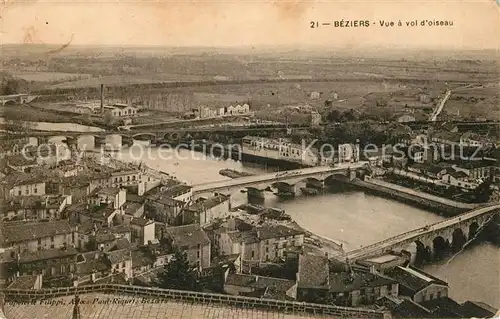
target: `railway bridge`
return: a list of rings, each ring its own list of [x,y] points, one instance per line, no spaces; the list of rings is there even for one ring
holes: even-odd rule
[[[416,244],[417,250],[417,258],[432,258],[451,246],[457,249],[461,248],[467,241],[473,239],[480,229],[486,225],[494,216],[500,212],[500,204],[496,204],[480,207],[436,223],[415,229],[410,231],[387,239],[334,257],[345,259],[346,258],[353,261],[383,255],[395,251],[402,251],[407,249],[412,244]]]

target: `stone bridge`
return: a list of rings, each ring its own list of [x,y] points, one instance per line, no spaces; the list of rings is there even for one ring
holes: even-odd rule
[[[196,128],[178,128],[164,129],[160,131],[147,130],[141,131],[115,131],[93,132],[30,132],[30,137],[37,138],[39,144],[58,141],[65,140],[69,143],[73,143],[77,145],[79,149],[86,149],[98,147],[98,146],[108,144],[118,147],[125,145],[132,145],[134,140],[147,141],[154,144],[161,143],[177,143],[182,141],[199,140],[203,139],[210,140],[232,142],[233,139],[241,138],[247,135],[267,136],[274,132],[282,132],[286,133],[287,129],[283,127],[200,127]]]
[[[298,187],[303,185],[318,188],[322,187],[327,179],[338,178],[345,180],[353,180],[356,176],[356,172],[366,166],[366,162],[358,162],[356,163],[344,163],[338,164],[333,167],[327,166],[321,166],[280,172],[276,172],[252,176],[237,178],[230,180],[218,181],[195,185],[193,187],[193,194],[199,197],[209,195],[215,192],[229,193],[236,190],[246,189],[249,197],[263,198],[263,192],[270,187],[279,190],[277,192],[295,194]]]
[[[26,94],[14,94],[10,95],[4,95],[0,96],[0,102],[2,106],[9,105],[24,104],[29,103],[38,97],[39,96],[33,96]]]
[[[489,222],[494,216],[500,212],[500,204],[494,204],[469,211],[442,221],[401,234],[359,249],[350,251],[342,255],[333,256],[339,258],[347,258],[352,261],[383,255],[395,251],[400,251],[407,250],[412,244],[416,245],[417,258],[431,258],[441,253],[446,249],[452,247],[459,250],[467,241],[473,239],[477,232]]]

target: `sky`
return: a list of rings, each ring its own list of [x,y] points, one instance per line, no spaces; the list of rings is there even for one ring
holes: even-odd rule
[[[19,2],[6,0],[0,9],[0,38],[2,44],[19,44],[23,43],[97,45],[130,46],[142,46],[146,45],[183,47],[190,46],[231,47],[250,46],[292,46],[303,47],[314,46],[338,48],[362,48],[377,47],[381,48],[472,49],[498,49],[500,45],[500,5],[495,0],[385,1],[372,0],[352,1],[248,0],[175,1],[149,0],[122,1],[118,0],[40,1],[26,0]],[[369,20],[371,26],[340,28],[320,24],[340,21]],[[436,27],[420,26],[422,20],[453,21],[453,26]],[[380,27],[380,21],[392,21],[397,24],[393,27]],[[416,20],[418,27],[406,27],[406,22]],[[311,28],[310,23],[318,21],[320,28]],[[404,26],[396,27],[400,20]]]

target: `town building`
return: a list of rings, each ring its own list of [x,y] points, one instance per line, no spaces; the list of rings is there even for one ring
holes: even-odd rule
[[[338,147],[338,153],[339,163],[351,162],[355,162],[359,161],[360,152],[359,145],[349,144],[340,144]]]
[[[118,188],[124,187],[127,186],[137,185],[140,180],[139,172],[138,170],[130,169],[118,169],[116,170],[111,172],[111,174],[109,182],[109,187]]]
[[[242,139],[242,151],[244,156],[256,157],[256,158],[280,160],[292,162],[301,164],[305,166],[315,166],[322,162],[318,150],[314,147],[305,146],[293,143],[288,139],[277,139],[279,140],[251,136],[247,136]]]
[[[472,132],[469,131],[461,135],[460,140],[460,144],[461,146],[470,147],[485,147],[488,145],[494,145],[484,136],[482,136],[476,133]]]
[[[307,302],[317,302],[321,300],[327,300],[330,293],[329,264],[328,258],[324,256],[306,255],[300,255],[298,262],[298,270],[296,278],[297,282],[297,300]]]
[[[120,250],[115,250],[107,252],[106,255],[109,261],[111,268],[112,273],[123,273],[126,280],[127,280],[133,276],[132,269],[132,257],[130,249],[118,249]]]
[[[386,274],[399,283],[399,295],[409,297],[413,302],[420,303],[430,300],[448,297],[448,292],[449,288],[447,283],[422,271],[417,268],[411,266],[405,267],[398,266]]]
[[[195,223],[199,224],[203,226],[210,224],[216,219],[224,218],[228,216],[231,207],[230,200],[230,196],[222,194],[216,194],[215,196],[205,199],[202,198],[194,202],[182,210],[182,224],[188,224]]]
[[[294,229],[281,225],[271,226],[265,225],[242,231],[229,229],[235,229],[232,227],[227,230],[219,235],[218,245],[222,253],[226,255],[235,254],[240,254],[243,262],[254,263],[278,260],[284,257],[285,251],[291,248],[301,249],[304,241],[304,233]]]
[[[146,195],[145,208],[145,217],[152,219],[155,221],[172,225],[173,224],[177,224],[178,218],[182,210],[186,206],[186,202],[163,196],[156,194]]]
[[[321,125],[322,119],[321,114],[320,114],[316,111],[312,110],[310,116],[311,117],[310,122],[311,127],[317,127]]]
[[[8,285],[7,289],[32,290],[37,290],[42,288],[42,280],[43,276],[41,275],[25,275],[23,276],[18,276]]]
[[[310,98],[313,99],[319,99],[321,97],[321,93],[316,91],[314,91],[310,93]]]
[[[209,268],[211,261],[211,243],[207,235],[199,225],[195,224],[188,225],[173,227],[167,227],[165,231],[165,236],[170,240],[173,247],[186,253],[188,262],[197,267],[200,271],[205,268]]]
[[[385,295],[398,296],[398,282],[381,274],[373,272],[356,270],[348,272],[345,271],[336,273],[330,271],[329,278],[329,289],[330,297],[334,304],[342,306],[356,307],[362,305],[373,305],[377,299]]]
[[[115,209],[119,209],[125,204],[126,200],[126,195],[127,193],[125,189],[115,188],[102,188],[94,191],[93,195],[89,201],[90,203],[97,206],[106,205]]]
[[[456,145],[460,145],[460,142],[461,136],[459,133],[448,131],[441,131],[434,133],[431,138],[431,141],[438,144],[453,146]]]
[[[226,274],[225,276],[224,291],[229,294],[234,295],[247,296],[265,298],[269,298],[281,300],[292,300],[296,299],[296,282],[292,280],[255,275],[239,274]]]
[[[13,197],[22,196],[34,195],[38,196],[47,194],[45,189],[47,177],[39,172],[32,173],[28,173],[14,172],[14,173],[7,175],[1,182],[5,199],[8,199]]]
[[[118,103],[114,103],[109,109],[110,113],[115,117],[127,117],[136,116],[138,111],[136,107],[130,105]]]
[[[155,240],[155,225],[154,221],[142,218],[133,218],[130,220],[131,236],[132,242],[136,243],[140,245],[145,245],[149,242]]]
[[[42,275],[45,281],[48,282],[53,278],[62,277],[68,277],[75,271],[76,263],[76,258],[78,251],[74,248],[70,247],[65,249],[44,249],[39,251],[31,252],[26,251],[19,254],[16,259],[19,274],[24,275]]]
[[[64,195],[47,195],[43,196],[19,196],[7,202],[4,202],[0,209],[0,217],[6,221],[9,220],[44,220],[48,219],[52,220],[61,219],[63,216],[63,212],[65,208],[72,204],[72,197]]]
[[[2,245],[3,243],[4,248],[9,248],[19,252],[29,251],[30,252],[36,252],[43,249],[55,248],[56,249],[69,248],[75,241],[74,237],[74,232],[67,220],[56,220],[58,221],[36,222],[12,222],[0,225],[4,239]]]
[[[470,180],[468,175],[462,171],[455,171],[443,175],[442,180],[449,185],[453,186],[467,190],[472,190],[478,187],[479,185],[477,181]]]

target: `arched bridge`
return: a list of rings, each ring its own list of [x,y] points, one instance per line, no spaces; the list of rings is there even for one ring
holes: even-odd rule
[[[109,135],[119,135],[130,138],[141,135],[153,136],[157,140],[177,140],[185,138],[201,138],[205,137],[207,133],[216,134],[225,134],[238,135],[242,137],[248,134],[257,135],[270,132],[286,132],[287,128],[285,127],[272,127],[250,126],[241,127],[235,126],[217,126],[215,127],[201,127],[179,128],[151,129],[147,130],[119,131],[84,132],[64,131],[33,131],[29,133],[29,137],[45,137],[62,136],[76,138],[85,135],[92,135],[98,137],[103,137]],[[21,137],[26,135],[26,133],[18,134]],[[13,132],[8,134],[17,135]]]
[[[0,102],[3,106],[13,104],[11,105],[18,104],[23,104],[28,103],[32,101],[38,97],[39,96],[33,96],[26,94],[13,94],[11,95],[1,95],[0,98]]]
[[[429,253],[433,254],[445,245],[463,245],[468,240],[472,239],[476,234],[479,228],[491,219],[496,214],[500,212],[500,204],[490,205],[472,210],[442,221],[401,234],[359,249],[353,250],[341,255],[335,257],[347,258],[353,261],[371,257],[383,255],[392,251],[399,251],[407,249],[414,242],[417,246],[417,250],[425,249]]]
[[[356,163],[347,163],[339,164],[333,167],[323,166],[293,170],[282,172],[276,172],[253,176],[243,177],[230,180],[218,181],[195,185],[193,187],[193,194],[220,192],[228,192],[236,189],[247,188],[263,189],[271,185],[279,186],[281,184],[291,186],[303,181],[304,182],[313,179],[317,181],[322,181],[334,175],[340,175],[345,176],[348,171],[355,173],[356,170],[365,166],[366,162],[358,162]]]

